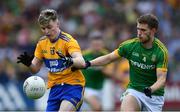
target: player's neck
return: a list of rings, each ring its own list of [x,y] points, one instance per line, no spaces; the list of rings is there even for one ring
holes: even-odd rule
[[[154,37],[152,38],[147,42],[143,43],[142,42],[143,47],[147,49],[151,49],[153,46]]]
[[[50,40],[52,43],[56,42],[59,37],[59,35],[61,31],[60,29],[59,29],[56,34],[56,35],[50,38]]]

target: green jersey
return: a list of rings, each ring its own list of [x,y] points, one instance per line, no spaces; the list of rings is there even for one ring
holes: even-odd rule
[[[102,89],[105,77],[105,73],[104,75],[103,73],[100,68],[99,70],[98,67],[90,67],[90,68],[82,70],[83,73],[85,77],[86,81],[85,87],[88,87],[93,89],[100,90]],[[101,52],[94,52],[90,50],[87,50],[83,52],[83,56],[85,60],[92,60],[100,56],[104,55],[108,53],[106,50],[102,50]]]
[[[130,81],[128,85],[128,88],[132,88],[139,91],[143,92],[143,90],[145,87],[149,87],[154,84],[157,80],[156,71],[157,68],[159,68],[167,70],[168,58],[168,53],[166,47],[162,44],[164,43],[160,42],[156,37],[153,42],[153,47],[149,49],[144,48],[138,38],[134,38],[126,41],[121,44],[117,50],[119,55],[128,59],[129,60],[130,70]],[[164,95],[164,87],[154,92],[153,95],[162,96]]]

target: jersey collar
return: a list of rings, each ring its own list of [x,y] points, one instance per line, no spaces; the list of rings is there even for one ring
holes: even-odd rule
[[[152,47],[148,49],[144,47],[142,43],[139,44],[141,45],[143,49],[148,50],[153,50],[155,46],[155,39],[156,39],[155,37],[152,43]]]
[[[51,41],[50,39],[51,43],[55,43],[61,36],[61,30],[60,32],[56,38],[52,40]]]

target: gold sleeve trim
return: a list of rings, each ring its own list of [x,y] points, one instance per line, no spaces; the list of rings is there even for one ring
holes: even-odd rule
[[[120,57],[121,57],[118,52],[118,49],[116,49],[115,51],[114,49],[114,54]]]
[[[157,68],[157,71],[161,71],[166,72],[168,71],[167,68]]]

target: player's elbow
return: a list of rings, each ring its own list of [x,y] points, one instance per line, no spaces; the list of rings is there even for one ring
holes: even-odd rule
[[[86,65],[85,61],[83,60],[81,60],[81,62],[79,66],[81,67],[79,68],[84,68]]]
[[[164,76],[162,79],[161,77],[160,83],[161,87],[164,87],[166,83],[166,78]]]
[[[40,68],[36,66],[35,66],[32,64],[31,63],[30,70],[32,74],[34,74],[38,73],[40,70]]]
[[[166,78],[165,77],[162,81],[162,85],[165,86],[166,82]]]
[[[109,58],[111,58],[108,60],[114,61],[120,58],[118,54],[117,56],[115,52],[113,52],[109,54]]]

